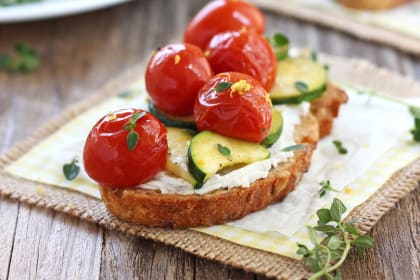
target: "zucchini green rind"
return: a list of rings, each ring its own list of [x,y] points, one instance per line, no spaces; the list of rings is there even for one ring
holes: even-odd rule
[[[188,167],[189,171],[196,180],[195,188],[199,188],[212,176],[226,168],[238,166],[269,158],[270,154],[269,150],[265,147],[259,144],[228,137],[209,131],[204,131],[197,134],[192,138],[188,151]]]
[[[167,171],[181,178],[190,183],[194,186],[197,183],[193,176],[188,172],[187,163],[187,154],[189,145],[192,138],[196,131],[188,129],[178,128],[172,127],[168,127],[167,130],[168,152],[168,156],[165,168]]]
[[[150,101],[148,101],[148,109],[151,114],[152,114],[168,127],[177,127],[190,129],[194,129],[196,128],[194,118],[193,116],[182,117],[169,115],[161,111]]]
[[[325,92],[327,83],[327,73],[326,69],[311,59],[303,58],[289,58],[278,62],[277,69],[276,83],[270,94],[273,104],[298,104],[304,101],[311,101],[321,96]]]
[[[283,120],[281,112],[273,108],[272,111],[272,120],[271,127],[269,133],[266,137],[260,144],[266,147],[270,147],[277,141],[281,134],[283,126]]]

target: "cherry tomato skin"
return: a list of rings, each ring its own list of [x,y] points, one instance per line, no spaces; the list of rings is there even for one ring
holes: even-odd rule
[[[191,44],[171,44],[160,49],[151,59],[148,65],[145,76],[146,82],[146,88],[152,100],[156,107],[164,112],[177,116],[181,116],[192,115],[195,100],[199,89],[214,75],[208,62],[201,49]]]
[[[134,130],[138,135],[138,142],[134,149],[128,150],[127,138],[129,131],[124,128],[135,112],[143,113],[143,110],[125,109],[113,112],[101,118],[94,126],[90,132],[85,143],[83,155],[84,166],[87,173],[90,177],[101,185],[114,188],[130,188],[148,181],[154,177],[157,173],[165,167],[168,150],[166,135],[166,127],[161,123],[151,114],[147,113],[137,121]]]
[[[265,28],[265,20],[264,16],[260,10],[254,6],[246,2],[229,0],[217,0],[210,2],[196,14],[187,27],[184,36],[184,41],[198,46],[204,50],[211,38],[218,33],[235,30],[240,30],[245,27],[249,30],[253,30],[260,34],[264,34]]]
[[[231,71],[244,73],[249,75],[260,81],[264,88],[269,92],[274,85],[276,76],[277,64],[275,53],[266,39],[261,35],[251,31],[230,31],[215,35],[210,42],[207,48],[206,52],[208,60],[214,72],[218,73]]]
[[[259,143],[266,137],[269,132],[271,126],[272,112],[272,106],[269,95],[257,80],[245,74],[232,72],[218,74],[205,84],[199,93],[194,109],[194,116],[198,130],[210,130],[223,135]],[[219,92],[214,89],[222,82],[227,82],[232,84],[228,89]],[[242,85],[249,88],[244,91],[233,90],[237,82],[242,83]]]

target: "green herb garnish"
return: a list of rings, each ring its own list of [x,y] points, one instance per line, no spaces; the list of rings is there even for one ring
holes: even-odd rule
[[[118,97],[123,98],[129,98],[133,97],[133,92],[128,90],[127,91],[123,91],[117,94]]]
[[[70,163],[64,164],[62,168],[63,173],[66,179],[70,181],[76,178],[78,175],[80,171],[80,167],[77,165],[78,161],[77,159],[73,159]]]
[[[220,83],[213,89],[217,92],[222,92],[230,88],[232,84],[233,83],[227,82],[222,82]]]
[[[333,143],[340,155],[341,154],[347,154],[348,150],[344,147],[342,142],[338,140],[333,140]]]
[[[272,37],[268,39],[268,40],[272,46],[276,56],[277,61],[285,60],[288,56],[289,41],[287,37],[284,35],[279,33],[275,33]]]
[[[315,62],[317,62],[317,53],[313,51],[311,51],[311,59]]]
[[[327,71],[329,71],[329,66],[330,65],[326,64],[322,66],[324,67],[323,68]]]
[[[305,91],[306,93],[308,89],[308,85],[305,83],[301,81],[296,81],[294,85],[295,85],[295,87],[298,91],[304,93]]]
[[[337,192],[339,191],[331,187],[330,181],[328,180],[324,180],[319,183],[322,188],[320,189],[319,193],[320,197],[323,197],[326,193],[328,191],[332,191]]]
[[[225,156],[230,156],[231,154],[231,150],[227,147],[220,144],[217,144],[217,148],[220,153]]]
[[[27,73],[35,71],[39,66],[40,61],[36,51],[31,48],[25,43],[18,43],[14,45],[14,49],[16,54],[15,56],[11,56],[6,54],[0,54],[0,69],[7,72],[18,73]]]
[[[141,118],[146,115],[146,112],[141,112],[135,111],[137,112],[134,112],[130,119],[128,123],[124,125],[124,130],[128,130],[129,132],[126,139],[127,144],[129,151],[134,150],[137,145],[139,140],[139,136],[137,132],[133,129],[136,127],[136,122]]]
[[[131,131],[130,131],[128,135],[126,140],[128,148],[130,151],[135,149],[135,148],[137,145],[139,140],[139,136],[137,132],[133,130]]]
[[[302,144],[298,144],[294,145],[288,146],[282,149],[280,150],[284,152],[289,152],[299,150],[303,148],[305,146]]]
[[[410,112],[414,118],[414,123],[415,125],[411,132],[413,136],[414,141],[420,142],[420,107],[412,106],[410,106],[409,109]]]
[[[309,236],[314,248],[310,250],[307,246],[297,243],[298,247],[297,254],[303,256],[303,260],[305,267],[309,268],[313,273],[309,280],[319,279],[323,277],[326,279],[339,279],[340,275],[339,268],[347,257],[352,245],[356,246],[359,254],[365,249],[374,247],[374,239],[368,236],[361,235],[351,221],[347,222],[342,221],[342,216],[347,209],[341,200],[334,198],[333,202],[330,209],[320,209],[317,211],[318,221],[318,225],[314,227],[307,226]],[[317,231],[327,235],[324,241],[320,243]],[[335,272],[335,278],[333,275]]]
[[[0,7],[3,6],[9,6],[14,5],[27,3],[34,2],[40,2],[40,0],[0,0]]]

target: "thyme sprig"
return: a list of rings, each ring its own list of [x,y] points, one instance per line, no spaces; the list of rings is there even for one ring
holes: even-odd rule
[[[323,197],[327,192],[328,191],[338,192],[338,190],[334,189],[331,185],[329,180],[324,180],[319,183],[321,187],[321,190],[320,188],[319,193],[320,197]]]
[[[335,197],[329,209],[322,208],[317,211],[318,221],[318,225],[313,227],[307,226],[308,231],[311,241],[314,246],[313,249],[309,249],[306,245],[297,243],[298,247],[297,254],[303,256],[303,262],[306,268],[310,269],[313,273],[309,280],[319,279],[323,277],[327,279],[340,279],[339,269],[347,257],[352,246],[355,246],[360,255],[363,249],[374,247],[374,239],[368,236],[361,235],[354,225],[355,221],[344,222],[341,216],[345,213],[346,208],[342,201]],[[318,233],[320,233],[327,236],[324,241],[320,241]]]
[[[0,54],[0,69],[6,72],[17,73],[27,73],[35,71],[39,67],[40,61],[39,57],[35,50],[30,47],[24,43],[18,43],[14,45],[14,48],[16,55],[12,56],[7,54]]]
[[[129,120],[129,122],[124,125],[124,130],[130,131],[129,132],[126,139],[127,144],[129,151],[134,150],[138,143],[139,139],[139,134],[134,130],[136,126],[136,122],[141,118],[146,115],[146,112],[141,112],[135,111]]]

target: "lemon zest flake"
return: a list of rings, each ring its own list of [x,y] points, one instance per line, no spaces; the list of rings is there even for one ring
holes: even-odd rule
[[[270,94],[268,93],[266,93],[264,97],[266,101],[269,105],[272,105],[272,100],[271,102]]]
[[[232,84],[231,89],[230,95],[232,98],[232,94],[236,92],[240,95],[241,95],[250,90],[251,90],[252,86],[245,80],[239,80],[239,81]]]
[[[177,64],[181,61],[181,59],[180,55],[176,54],[178,55],[175,55],[174,59],[174,63]]]
[[[349,194],[353,193],[352,192],[352,189],[351,188],[347,186],[347,187],[344,188],[344,193]]]
[[[108,120],[111,121],[115,120],[117,117],[118,116],[114,113],[110,113],[108,116]]]
[[[37,193],[40,194],[44,194],[45,192],[44,188],[42,186],[38,186],[36,190]]]

